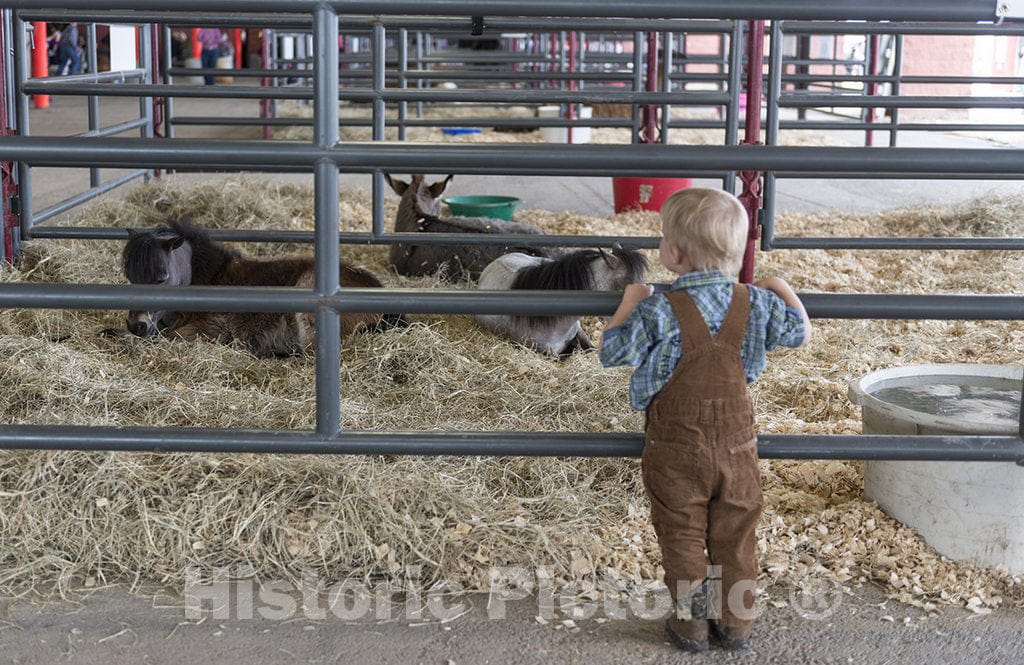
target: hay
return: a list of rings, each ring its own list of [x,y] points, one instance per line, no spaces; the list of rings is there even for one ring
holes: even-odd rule
[[[563,459],[170,455],[11,451],[0,453],[0,588],[7,592],[40,582],[61,588],[119,580],[181,584],[186,566],[248,565],[259,578],[298,578],[305,566],[328,580],[396,575],[408,565],[422,565],[425,580],[448,578],[467,588],[483,588],[489,565],[548,565],[562,583],[598,584],[606,573],[630,583],[658,577],[657,552],[635,459]],[[313,358],[263,360],[230,346],[102,338],[99,329],[120,325],[123,312],[6,311],[0,317],[0,349],[7,359],[0,377],[5,423],[308,428],[314,423]],[[466,317],[415,317],[411,328],[351,339],[343,347],[341,400],[344,427],[492,430],[638,431],[642,420],[626,406],[629,369],[602,370],[593,354],[556,363],[480,330]],[[859,462],[763,461],[766,507],[758,533],[763,587],[825,578],[849,587],[876,581],[894,598],[930,609],[950,603],[982,612],[1004,603],[1024,605],[1021,579],[948,561],[860,496],[862,474]],[[1024,333],[1015,322],[821,321],[811,347],[776,354],[754,392],[761,432],[857,433],[859,413],[845,396],[847,382],[875,368],[918,362],[1018,362],[1024,348]],[[798,289],[819,291],[1014,293],[1022,259],[1011,252],[789,252],[761,256],[761,274],[784,274]],[[312,200],[308,188],[232,178],[185,190],[163,182],[138,189],[123,200],[92,205],[74,223],[83,225],[142,226],[156,222],[164,210],[185,211],[211,227],[312,229]],[[960,233],[1020,234],[1024,200],[989,197],[958,209],[903,210],[881,215],[786,215],[778,221],[780,233]],[[118,282],[118,242],[27,242],[21,270],[0,272],[3,282]],[[557,233],[656,234],[657,215],[638,212],[604,218],[523,209],[517,217]],[[402,279],[387,271],[383,247],[345,247],[346,257],[377,272],[390,285],[438,287],[436,278]],[[370,219],[369,197],[363,192],[342,193],[343,227],[365,231]],[[603,323],[591,317],[585,327],[596,337]],[[250,251],[273,252],[284,248],[253,245]]]

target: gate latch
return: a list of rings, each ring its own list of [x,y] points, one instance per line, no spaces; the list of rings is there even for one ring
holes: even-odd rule
[[[476,36],[482,35],[484,27],[484,16],[473,16],[472,19],[471,31],[471,35]]]

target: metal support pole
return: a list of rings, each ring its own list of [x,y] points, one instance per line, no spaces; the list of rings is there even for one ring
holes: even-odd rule
[[[660,80],[661,90],[667,93],[672,93],[672,88],[671,73],[673,62],[672,53],[674,38],[673,33],[667,32],[661,32],[663,53],[662,66]],[[659,127],[660,137],[660,142],[664,144],[669,144],[669,130],[671,105],[667,103],[662,105],[661,110],[661,115]]]
[[[781,94],[781,81],[783,66],[784,38],[783,34],[784,22],[773,20],[771,29],[768,80],[766,99],[766,145],[777,145],[779,129],[779,110],[778,101]],[[761,225],[761,250],[771,251],[774,238],[774,223],[776,196],[776,180],[774,172],[765,172],[764,177],[764,190]]]
[[[866,73],[867,77],[873,77],[877,75],[879,35],[875,33],[866,37],[865,59]],[[875,122],[875,108],[869,106],[864,108],[863,113],[864,122],[871,124]],[[869,79],[865,89],[866,94],[869,98],[877,95],[877,82]],[[867,130],[865,133],[865,146],[869,147],[873,145],[873,130]]]
[[[382,23],[376,23],[373,28],[372,57],[374,99],[372,113],[372,141],[383,141],[385,136],[385,105],[383,100],[379,95],[384,92],[386,84],[385,78],[386,56],[386,38],[385,29]],[[384,206],[385,184],[384,175],[381,170],[375,170],[372,175],[371,187],[372,207],[372,232],[376,237],[384,234]]]
[[[408,54],[408,30],[403,28],[398,31],[397,49],[398,67],[398,86],[401,90],[407,88]],[[402,100],[398,105],[398,141],[406,141],[407,128],[406,124],[408,111],[408,102]]]
[[[318,148],[329,149],[338,142],[338,16],[332,8],[320,5],[313,13],[314,27],[314,143]],[[317,161],[314,168],[315,242],[315,293],[321,297],[334,295],[339,290],[339,247],[338,168],[332,160],[322,159]],[[320,306],[316,313],[316,430],[321,437],[334,437],[340,432],[340,320],[338,312],[327,306]]]
[[[634,32],[633,39],[633,92],[639,92],[644,89],[644,85],[643,72],[644,68],[643,51],[643,32]],[[632,106],[631,116],[633,125],[632,129],[631,144],[638,144],[642,142],[640,136],[642,131],[640,107],[635,102]]]
[[[744,145],[755,145],[760,143],[760,112],[763,75],[763,49],[765,25],[763,21],[750,21],[748,31],[747,74],[747,100]],[[761,172],[750,170],[739,173],[743,184],[743,190],[739,198],[746,208],[749,219],[749,230],[747,246],[740,275],[740,282],[752,283],[754,275],[754,260],[759,232],[759,212],[761,205],[762,181]]]
[[[742,86],[741,80],[743,65],[742,57],[743,51],[743,44],[744,22],[738,20],[733,22],[733,28],[729,37],[728,68],[728,84],[729,101],[726,106],[725,123],[725,145],[730,146],[738,146],[739,96]],[[725,191],[735,195],[736,181],[736,171],[730,170],[723,179],[723,187]]]
[[[30,136],[29,111],[29,97],[22,92],[22,87],[29,77],[28,47],[27,42],[29,35],[26,23],[15,12],[13,41],[14,53],[15,84],[14,88],[17,132],[19,136]],[[20,233],[23,238],[27,238],[33,225],[32,188],[32,177],[31,168],[26,161],[18,161],[18,174]]]
[[[137,30],[140,55],[138,65],[144,72],[141,83],[145,85],[152,85],[152,50],[150,24],[143,24]],[[153,138],[154,134],[153,97],[139,97],[140,117],[145,118],[146,123],[140,127],[140,138]],[[148,172],[144,179],[147,183],[152,177]]]
[[[87,27],[87,42],[86,47],[90,73],[99,74],[97,48],[97,32],[95,23],[89,23]],[[93,133],[100,128],[99,97],[95,95],[90,95],[87,102],[88,130]],[[100,184],[101,176],[99,169],[95,167],[90,167],[90,187],[96,187]]]
[[[166,68],[163,72],[163,82],[169,85],[173,84],[173,78],[172,71],[174,67],[173,56],[173,40],[170,26],[164,25],[162,28],[162,35],[161,48],[163,55],[163,60],[166,64]],[[173,138],[174,125],[172,120],[173,116],[173,97],[166,95],[163,99],[163,136],[167,138]],[[263,138],[270,138],[266,136]]]
[[[901,34],[895,34],[892,43],[892,47],[894,51],[893,58],[893,69],[891,77],[891,88],[889,92],[890,96],[899,97],[900,91],[903,63],[903,42],[904,36]],[[899,107],[889,108],[890,118],[889,147],[896,147],[898,143],[899,115]]]

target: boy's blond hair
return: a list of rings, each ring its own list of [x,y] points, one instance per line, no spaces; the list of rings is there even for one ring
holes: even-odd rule
[[[740,271],[748,234],[748,218],[745,208],[735,196],[722,190],[699,188],[690,188],[676,192],[668,198],[661,208],[662,230],[666,240],[684,252],[695,269],[704,271],[718,269],[727,275],[734,276]]]

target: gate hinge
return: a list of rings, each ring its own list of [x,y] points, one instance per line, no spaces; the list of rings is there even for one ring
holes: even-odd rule
[[[21,215],[20,204],[20,195],[10,195],[7,200],[7,209],[10,214],[17,215]]]

